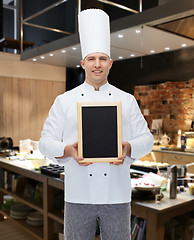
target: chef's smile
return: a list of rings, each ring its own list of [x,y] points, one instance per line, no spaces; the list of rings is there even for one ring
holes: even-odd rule
[[[103,72],[99,70],[95,70],[93,71],[96,76],[98,76]]]

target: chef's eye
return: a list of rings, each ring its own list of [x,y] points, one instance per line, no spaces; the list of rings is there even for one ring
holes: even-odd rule
[[[100,60],[105,61],[107,60],[107,57],[101,57]]]
[[[88,61],[93,61],[94,59],[95,58],[92,57],[88,58]]]

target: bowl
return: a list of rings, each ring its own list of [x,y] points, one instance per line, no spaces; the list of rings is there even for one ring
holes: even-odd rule
[[[38,158],[27,158],[27,160],[30,160],[32,164],[33,167],[38,170],[41,166],[46,166],[50,164],[51,162],[49,159],[45,158],[42,159]]]

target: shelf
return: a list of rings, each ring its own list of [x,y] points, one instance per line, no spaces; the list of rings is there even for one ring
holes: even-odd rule
[[[0,39],[0,47],[2,48],[6,48],[6,52],[7,50],[8,49],[15,49],[20,50],[20,47],[21,41],[17,39],[13,39],[4,37],[5,38]],[[31,47],[31,48],[33,47],[35,43],[31,41],[23,41],[23,49]]]
[[[56,178],[48,177],[48,185],[61,190],[64,190],[64,181],[59,178]]]
[[[64,222],[64,214],[62,212],[55,210],[56,211],[52,211],[48,213],[48,216],[52,219],[58,222],[59,223],[63,224]]]
[[[36,202],[36,204],[32,201],[29,199],[24,199],[21,195],[14,193],[11,192],[4,189],[5,188],[0,188],[0,192],[3,192],[4,194],[12,196],[12,197],[21,202],[34,209],[40,212],[41,213],[43,213],[43,208],[42,204],[37,204]]]
[[[0,210],[0,213],[7,217],[8,218],[15,223],[24,230],[33,236],[37,239],[39,240],[43,240],[43,226],[30,226],[30,225],[26,223],[26,219],[18,220],[14,219],[11,217],[10,216],[8,211],[6,211]]]
[[[15,173],[17,173],[30,179],[33,179],[42,183],[43,191],[43,202],[40,204],[35,203],[29,199],[23,198],[22,194],[12,192],[0,187],[0,205],[3,204],[3,195],[7,194],[12,196],[12,197],[43,214],[44,220],[44,225],[40,227],[31,226],[27,224],[25,220],[18,220],[14,219],[9,216],[9,212],[0,209],[0,221],[3,221],[3,215],[4,215],[14,222],[21,228],[37,239],[40,240],[53,240],[57,239],[54,228],[56,223],[58,223],[59,227],[63,227],[64,221],[64,214],[60,211],[59,206],[63,209],[64,199],[64,182],[62,179],[50,177],[33,171],[25,170],[16,166],[13,166],[13,162],[2,160],[0,158],[0,167],[8,171]],[[183,192],[178,198],[174,200],[167,198],[159,204],[151,203],[150,202],[132,201],[132,205],[131,212],[132,214],[147,220],[146,231],[146,239],[152,240],[159,239],[158,237],[160,235],[160,239],[164,239],[164,227],[166,222],[172,217],[181,215],[185,213],[190,212],[194,210],[193,198],[194,197]],[[58,196],[58,199],[55,197]],[[57,205],[58,211],[56,208]],[[2,180],[0,177],[0,181]]]
[[[2,160],[1,158],[1,168],[2,168],[11,172],[13,172],[28,178],[38,181],[43,183],[46,179],[45,176],[44,176],[38,172],[23,168],[22,168],[13,164],[15,163],[7,160]]]

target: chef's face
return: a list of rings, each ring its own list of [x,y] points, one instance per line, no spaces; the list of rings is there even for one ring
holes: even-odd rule
[[[113,61],[113,60],[109,58],[106,54],[102,53],[94,53],[87,55],[84,60],[81,61],[81,65],[84,70],[85,70],[86,78],[87,79],[85,79],[87,83],[95,87],[96,90],[99,90],[99,87],[103,85],[107,82],[107,78],[109,73],[110,68],[112,67]]]

